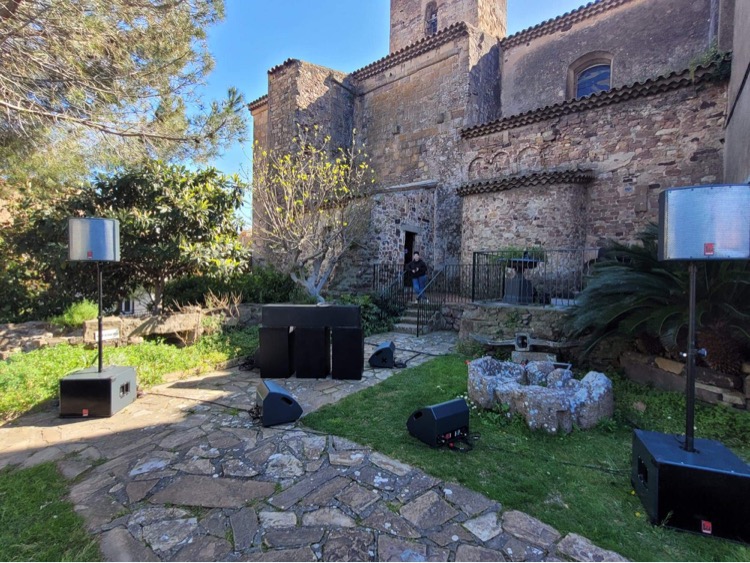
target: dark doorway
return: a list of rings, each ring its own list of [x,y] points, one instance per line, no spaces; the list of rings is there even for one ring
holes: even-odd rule
[[[412,260],[412,256],[415,249],[414,248],[416,236],[416,233],[407,231],[405,231],[405,240],[403,254],[404,252],[404,269]],[[411,281],[411,277],[408,275],[404,275],[404,286],[410,287],[412,282]]]

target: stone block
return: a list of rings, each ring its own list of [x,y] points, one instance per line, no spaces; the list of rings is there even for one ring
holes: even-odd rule
[[[685,368],[685,364],[677,361],[661,357],[656,357],[655,360],[656,365],[661,369],[668,372],[679,375],[682,374]]]
[[[745,408],[745,397],[744,393],[737,391],[729,391],[725,390],[722,394],[722,403],[736,407]]]
[[[738,376],[723,373],[701,367],[696,367],[695,370],[696,380],[708,384],[725,389],[742,389],[743,384],[742,379]]]
[[[652,385],[660,389],[672,391],[684,391],[685,387],[685,377],[668,372],[656,367],[647,364],[647,357],[636,353],[625,353],[620,357],[620,362],[627,377],[633,381],[646,385]]]

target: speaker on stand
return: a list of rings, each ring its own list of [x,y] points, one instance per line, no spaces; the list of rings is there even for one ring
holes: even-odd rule
[[[658,260],[687,262],[690,281],[688,303],[689,310],[686,374],[686,419],[684,436],[635,430],[633,435],[631,481],[652,523],[704,534],[750,543],[750,467],[721,443],[713,440],[695,439],[695,400],[696,322],[697,262],[719,260],[750,260],[750,185],[720,185],[667,189],[660,194],[659,215]]]
[[[384,342],[378,345],[374,352],[369,359],[369,366],[376,368],[393,368],[395,364],[394,354],[395,350],[395,344],[392,342]]]

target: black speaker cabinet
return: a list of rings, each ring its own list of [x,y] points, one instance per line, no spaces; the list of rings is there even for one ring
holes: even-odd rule
[[[294,422],[302,415],[302,409],[298,402],[280,385],[271,381],[261,381],[258,386],[256,392],[256,406],[260,408],[261,423],[265,427]]]
[[[453,400],[419,409],[412,414],[407,421],[407,429],[412,436],[431,446],[440,446],[457,438],[464,437],[469,434],[469,407],[463,398]]]
[[[261,310],[261,325],[269,327],[279,327],[288,326],[314,328],[340,326],[361,327],[361,311],[359,305],[300,305],[272,304],[263,306]]]
[[[631,481],[652,523],[697,533],[750,543],[750,467],[717,440],[694,439],[694,453],[683,450],[684,437],[640,430],[634,430],[633,441]]]
[[[327,328],[312,328],[296,327],[294,331],[294,366],[297,378],[326,378],[330,371],[331,357],[329,332]]]
[[[59,381],[60,417],[109,417],[134,401],[137,394],[136,373],[134,367],[108,366],[98,373],[98,368],[88,368],[69,375]]]
[[[288,327],[265,327],[261,326],[259,330],[259,355],[261,378],[288,378],[294,373],[294,341],[293,334]]]
[[[332,379],[361,380],[363,372],[364,342],[364,334],[362,328],[336,327],[331,328],[332,350]]]
[[[379,344],[369,359],[369,366],[376,368],[393,368],[395,362],[394,358],[395,346],[394,342],[384,342]]]

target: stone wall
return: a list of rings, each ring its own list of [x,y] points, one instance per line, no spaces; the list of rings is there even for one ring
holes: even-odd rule
[[[0,360],[4,360],[16,353],[27,352],[46,347],[52,347],[62,344],[74,345],[81,344],[93,344],[97,343],[98,319],[85,322],[81,327],[73,329],[64,329],[42,321],[0,325]],[[201,323],[201,313],[193,313],[156,316],[120,316],[103,318],[103,330],[117,329],[120,337],[114,341],[104,341],[110,345],[115,344],[120,345],[140,343],[145,336],[158,335],[170,335],[194,331]],[[254,304],[240,304],[235,317],[226,318],[224,324],[230,326],[252,326],[260,323],[262,305]]]
[[[425,38],[425,21],[427,4],[433,1],[437,8],[438,22],[438,29],[442,29],[457,23],[465,22],[481,31],[498,38],[505,38],[507,25],[507,0],[391,0],[390,47],[390,53],[394,53],[408,46]]]
[[[494,340],[504,340],[514,338],[516,333],[521,332],[529,333],[533,338],[561,342],[565,340],[565,309],[553,307],[527,306],[512,305],[501,303],[473,303],[464,305],[463,314],[460,319],[459,334],[459,340],[471,340],[473,334],[481,335]]]
[[[456,187],[464,180],[459,149],[461,129],[496,115],[499,93],[496,89],[498,61],[497,40],[463,24],[435,35],[424,48],[406,53],[404,62],[396,65],[396,59],[380,61],[353,74],[352,79],[356,85],[355,122],[368,146],[378,183],[383,189],[420,182],[435,182],[435,211],[430,229],[436,235],[429,248],[424,248],[431,263],[437,266],[459,261],[461,228],[460,201],[455,192]],[[386,224],[382,229],[395,233],[395,224]],[[402,244],[403,240],[394,239],[389,244],[394,246]]]
[[[635,382],[656,387],[663,390],[685,393],[686,385],[686,364],[659,357],[648,356],[633,352],[628,352],[621,356],[620,363],[627,377]],[[750,364],[744,364],[743,369],[743,375],[735,376],[722,373],[698,366],[695,371],[696,383],[696,398],[701,401],[741,409],[750,409]]]
[[[635,83],[677,69],[686,68],[710,47],[712,39],[716,36],[717,16],[712,20],[712,6],[715,11],[718,0],[612,0],[576,11],[580,16],[560,22],[555,20],[510,37],[502,43],[502,115],[509,116],[560,102],[569,98],[569,67],[589,53],[598,52],[607,53],[612,59],[612,87]]]
[[[543,247],[551,249],[583,248],[586,237],[586,215],[587,189],[585,185],[561,182],[550,185],[544,184],[533,184],[495,192],[479,193],[465,197],[463,203],[462,263],[468,264],[472,262],[472,252],[480,250],[490,250],[512,247],[520,248]]]
[[[261,128],[259,135],[267,136],[267,148],[276,151],[288,151],[293,139],[298,134],[297,125],[308,126],[321,125],[323,132],[332,135],[332,146],[347,146],[351,140],[353,108],[353,96],[350,88],[343,84],[347,74],[332,69],[297,60],[290,60],[269,71],[268,118],[268,130]]]
[[[750,2],[741,0],[736,3],[734,41],[734,50],[732,64],[732,76],[730,86],[726,135],[725,170],[725,181],[729,183],[750,183],[750,143],[747,138],[750,130],[750,72],[750,22]]]
[[[602,246],[609,240],[632,241],[649,222],[658,220],[658,193],[666,188],[720,182],[722,177],[723,153],[723,124],[727,84],[725,80],[692,83],[686,72],[676,78],[664,79],[664,87],[674,88],[663,92],[660,85],[652,95],[642,95],[632,89],[624,89],[619,93],[605,93],[602,97],[622,95],[622,100],[603,107],[598,103],[563,115],[553,112],[544,120],[545,111],[539,111],[540,119],[537,123],[515,125],[514,119],[496,122],[498,132],[468,138],[463,151],[467,175],[494,175],[501,171],[577,169],[591,170],[595,178],[585,194],[587,235],[586,247]],[[464,214],[465,232],[485,231],[494,233],[492,225],[480,224],[492,214],[492,221],[500,221],[521,233],[532,226],[527,213],[519,213],[530,199],[531,192],[515,189],[498,199],[496,207],[482,215],[473,210],[479,206],[464,203],[471,216]],[[549,188],[551,192],[544,211],[552,211],[567,191],[571,199],[565,211],[580,209],[582,198],[581,193],[561,186]],[[468,240],[464,240],[463,256],[477,248]],[[477,158],[493,164],[477,172]],[[567,215],[568,220],[575,220],[576,215]],[[506,233],[504,242],[511,242]]]

